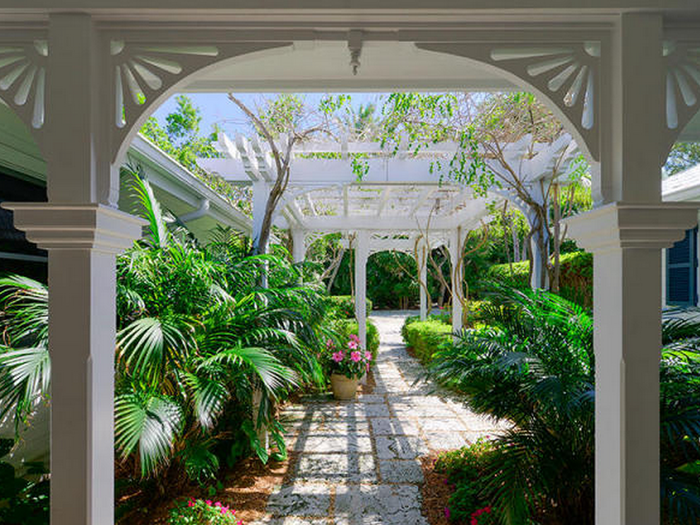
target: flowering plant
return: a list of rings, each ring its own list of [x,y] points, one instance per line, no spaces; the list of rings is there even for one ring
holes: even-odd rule
[[[168,522],[169,525],[243,525],[242,521],[235,517],[236,512],[220,502],[213,502],[210,500],[206,500],[190,498],[189,500],[180,502],[171,511],[170,518]]]
[[[335,342],[330,339],[326,342],[326,347],[329,358],[328,362],[330,371],[332,373],[343,375],[348,378],[359,378],[369,370],[372,359],[372,352],[364,351],[361,346],[360,341],[357,335],[351,334],[347,342],[341,346],[337,346]]]

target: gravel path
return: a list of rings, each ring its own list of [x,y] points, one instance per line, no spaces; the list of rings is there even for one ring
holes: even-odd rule
[[[373,394],[360,395],[354,402],[338,402],[324,398],[308,398],[301,404],[288,407],[282,416],[290,433],[288,441],[290,449],[297,451],[298,459],[288,483],[277,488],[269,498],[267,509],[270,516],[260,523],[275,525],[428,525],[421,513],[420,486],[423,480],[419,457],[432,450],[457,448],[498,430],[493,423],[470,412],[444,392],[436,391],[434,386],[422,382],[414,384],[423,367],[407,354],[400,333],[405,318],[410,312],[381,312],[371,316],[379,330],[381,343],[378,360],[374,370],[376,385]]]

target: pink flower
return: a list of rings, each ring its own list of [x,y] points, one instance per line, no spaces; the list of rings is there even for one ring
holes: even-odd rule
[[[330,339],[327,339],[326,343],[326,347],[327,349],[331,349],[335,347],[335,346],[334,342]]]
[[[360,352],[354,351],[352,353],[351,351],[350,358],[351,360],[356,363],[360,361],[361,361],[362,358]]]
[[[214,506],[218,507],[222,507],[222,506],[221,502],[218,502],[218,501],[214,503]]]
[[[445,507],[444,510],[444,514],[447,519],[450,519],[450,515],[451,515],[449,507]]]
[[[356,342],[359,342],[359,338],[358,335],[354,334],[350,334],[350,340],[352,340]]]
[[[190,507],[190,508],[195,506],[195,504],[194,500],[190,500],[188,503],[188,507]]]
[[[372,353],[368,351],[366,352],[365,353],[365,359],[369,361],[372,359]]]
[[[356,341],[352,340],[348,342],[348,348],[352,350],[354,350],[358,348],[358,344]]]
[[[332,358],[336,363],[340,363],[344,359],[344,355],[343,352],[339,351],[332,354]]]
[[[212,501],[210,500],[206,500],[205,503],[209,506],[213,505],[212,504]]]

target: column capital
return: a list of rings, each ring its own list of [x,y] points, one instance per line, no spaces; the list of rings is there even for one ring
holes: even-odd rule
[[[134,241],[142,236],[142,227],[147,224],[144,220],[108,206],[100,204],[66,204],[7,202],[1,206],[14,212],[14,222],[17,228],[25,232],[28,240],[35,243],[41,248],[52,250],[62,249],[66,250],[83,249],[117,254],[131,247]]]
[[[700,203],[687,202],[679,203],[635,203],[613,202],[584,213],[565,219],[569,234],[580,246],[593,253],[597,253],[624,248],[641,249],[657,249],[668,248],[683,238],[686,230],[697,224]]]

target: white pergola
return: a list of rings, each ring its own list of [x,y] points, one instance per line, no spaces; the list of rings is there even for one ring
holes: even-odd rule
[[[368,0],[114,0],[3,0],[0,10],[0,97],[32,132],[47,165],[48,203],[4,203],[14,211],[15,225],[49,253],[49,347],[52,358],[51,427],[51,525],[111,525],[114,519],[113,375],[115,339],[115,256],[141,235],[142,221],[118,211],[119,171],[134,135],[155,109],[176,92],[418,90],[520,90],[532,92],[558,116],[594,169],[592,187],[596,209],[569,220],[569,234],[594,255],[594,304],[596,371],[596,423],[595,518],[598,525],[658,525],[660,521],[659,408],[659,354],[661,346],[661,253],[697,223],[697,203],[662,202],[660,170],[674,141],[700,139],[700,7],[695,0]],[[361,57],[357,76],[349,68],[349,43]]]
[[[466,235],[488,217],[487,203],[501,197],[475,197],[473,190],[455,183],[444,182],[437,161],[450,159],[457,149],[457,144],[443,143],[434,146],[422,153],[420,158],[413,158],[408,151],[393,152],[377,143],[366,142],[359,143],[343,142],[311,142],[301,145],[292,152],[289,183],[278,213],[277,225],[290,230],[293,241],[293,257],[296,263],[304,260],[308,240],[314,235],[341,232],[348,247],[355,249],[355,309],[361,343],[366,346],[366,264],[371,254],[383,251],[399,251],[415,256],[419,270],[421,317],[426,318],[428,307],[425,286],[427,279],[427,250],[443,245],[448,246],[452,263],[452,324],[455,331],[462,329],[461,266],[459,262]],[[218,146],[223,158],[200,158],[198,162],[202,168],[220,175],[231,184],[252,185],[253,213],[253,237],[259,234],[271,186],[276,178],[275,166],[269,146],[256,137],[249,139],[239,134],[233,141],[224,133],[220,133]],[[364,160],[367,171],[360,178],[352,166],[350,155],[357,153],[371,156]]]

